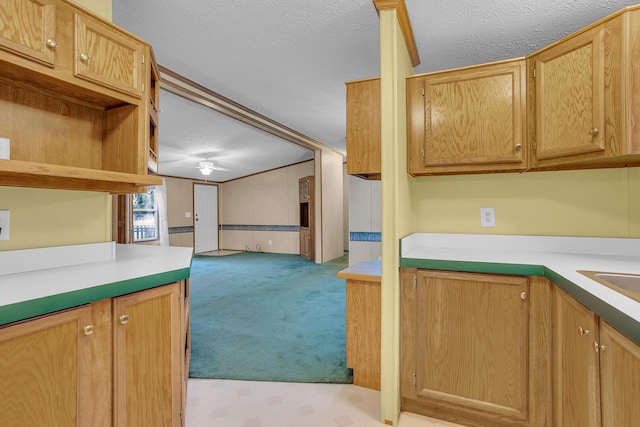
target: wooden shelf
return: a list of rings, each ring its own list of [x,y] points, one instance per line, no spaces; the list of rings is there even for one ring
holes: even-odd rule
[[[101,191],[126,194],[140,192],[145,186],[161,184],[161,178],[154,176],[139,175],[126,173],[57,165],[16,160],[0,160],[0,185],[24,187],[83,190],[90,191]]]
[[[103,191],[117,194],[144,192],[146,186],[161,184],[160,178],[146,176],[150,167],[153,173],[157,170],[158,136],[159,80],[151,46],[146,42],[67,0],[32,1],[28,0],[4,0],[8,6],[0,9],[0,21],[9,25],[0,36],[0,110],[5,120],[0,120],[0,137],[11,140],[10,160],[0,162],[0,185],[90,191]]]

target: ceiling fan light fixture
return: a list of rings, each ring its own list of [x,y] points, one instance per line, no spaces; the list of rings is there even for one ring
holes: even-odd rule
[[[206,176],[210,175],[213,171],[214,170],[214,166],[213,162],[205,161],[201,161],[198,168],[203,175]]]

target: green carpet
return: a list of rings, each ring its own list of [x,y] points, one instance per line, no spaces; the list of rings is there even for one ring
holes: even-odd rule
[[[258,253],[249,252],[221,257],[194,257],[191,272],[191,337],[192,341],[190,377],[295,382],[352,383],[352,372],[346,366],[345,333],[345,280],[335,278],[337,272],[349,266],[347,256],[319,265],[295,255]]]

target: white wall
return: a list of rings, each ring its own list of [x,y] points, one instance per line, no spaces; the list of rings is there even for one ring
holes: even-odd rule
[[[343,232],[344,228],[343,213],[343,158],[340,154],[324,150],[321,154],[321,172],[319,180],[316,172],[316,186],[318,186],[318,181],[321,181],[321,218],[316,217],[316,225],[321,220],[322,234],[322,238],[320,243],[316,237],[316,262],[326,262],[344,255],[344,243]],[[321,244],[321,258],[318,257],[318,244]],[[315,193],[318,194],[318,188]]]
[[[349,251],[349,196],[349,185],[350,187],[349,174],[348,176],[347,171],[346,163],[343,164],[343,218],[344,248]]]
[[[380,181],[367,180],[350,175],[349,180],[349,232],[374,233],[372,236],[379,236],[381,231],[381,188]],[[370,241],[358,241],[349,239],[349,264],[352,265],[362,261],[377,260],[381,258],[381,243]]]

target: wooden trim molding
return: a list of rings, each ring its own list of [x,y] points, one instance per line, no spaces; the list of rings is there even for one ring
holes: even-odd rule
[[[288,141],[311,150],[331,151],[342,156],[343,154],[334,149],[279,123],[209,89],[174,72],[160,65],[160,88],[214,110],[227,116]]]
[[[404,0],[372,0],[378,13],[382,10],[396,10],[399,23],[402,32],[404,36],[406,46],[413,66],[415,67],[420,64],[420,60],[419,55],[413,34],[410,21]]]

